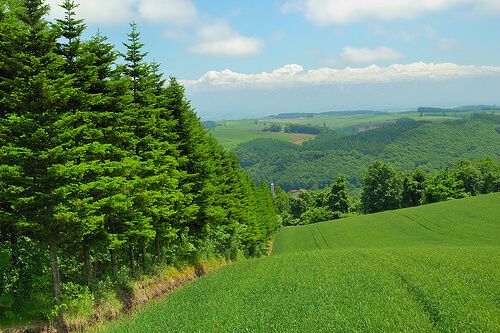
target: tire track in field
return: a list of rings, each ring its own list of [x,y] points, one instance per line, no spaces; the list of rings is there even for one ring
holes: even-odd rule
[[[319,228],[316,224],[307,225],[315,244],[318,249],[322,250],[328,248],[330,248]],[[320,235],[318,236],[314,234],[316,233]],[[320,239],[320,238],[321,236],[321,241]]]
[[[315,236],[312,230],[311,226],[308,226],[308,228],[314,241],[317,248],[320,249],[321,249],[320,246],[319,246]]]
[[[400,279],[401,283],[405,288],[410,295],[414,298],[414,300],[420,304],[425,314],[428,316],[429,320],[433,326],[439,329],[443,328],[442,325],[443,321],[443,317],[441,312],[429,299],[422,289],[408,280],[406,277],[401,274],[395,274]]]
[[[323,240],[324,244],[325,244],[326,248],[330,248],[330,247],[327,242],[323,234],[320,230],[317,224],[315,224],[315,226],[318,231],[318,232]]]

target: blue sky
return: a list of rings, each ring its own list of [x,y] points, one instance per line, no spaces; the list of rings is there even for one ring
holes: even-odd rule
[[[88,37],[100,29],[118,49],[124,51],[121,42],[126,40],[130,21],[138,24],[145,50],[150,52],[147,60],[160,62],[165,76],[174,75],[186,86],[187,95],[202,118],[213,119],[261,116],[283,112],[315,112],[350,109],[406,109],[421,106],[456,106],[464,104],[500,104],[500,0],[255,0],[251,1],[165,0],[82,0],[76,15],[86,19]],[[52,16],[62,16],[55,0],[46,0],[52,7]]]

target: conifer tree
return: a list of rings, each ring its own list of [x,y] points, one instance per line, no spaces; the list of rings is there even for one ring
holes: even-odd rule
[[[43,18],[48,12],[48,7],[39,0],[24,0],[24,10],[19,12],[20,32],[14,39],[16,51],[10,58],[10,63],[14,65],[12,75],[6,79],[3,87],[10,95],[4,100],[5,112],[3,124],[9,133],[3,144],[2,165],[14,167],[19,175],[18,193],[10,199],[11,203],[20,214],[21,223],[25,232],[49,244],[54,295],[57,304],[61,304],[61,291],[58,266],[57,247],[62,238],[73,230],[74,220],[63,218],[57,210],[62,198],[61,194],[58,190],[59,178],[54,172],[53,167],[60,160],[62,148],[57,138],[61,129],[58,121],[66,103],[73,92],[70,86],[70,80],[62,71],[63,59],[54,53],[57,34]]]
[[[127,33],[129,44],[122,43],[127,49],[126,54],[121,54],[121,55],[127,63],[125,69],[125,74],[131,78],[132,82],[132,94],[135,102],[137,102],[141,84],[141,80],[144,75],[146,71],[146,66],[143,59],[147,56],[148,52],[141,53],[141,49],[146,45],[139,41],[140,34],[137,30],[137,24],[134,22],[130,23],[131,31],[128,35]]]
[[[67,73],[74,73],[78,70],[75,65],[77,59],[81,54],[82,50],[81,45],[81,35],[86,28],[86,26],[83,19],[75,19],[75,14],[74,10],[80,5],[73,3],[75,1],[65,0],[61,6],[65,11],[65,19],[56,19],[57,27],[61,36],[65,38],[66,42],[64,43],[57,43],[57,49],[58,53],[64,56],[66,60],[64,67]]]

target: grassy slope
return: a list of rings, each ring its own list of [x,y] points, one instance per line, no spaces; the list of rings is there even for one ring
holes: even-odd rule
[[[498,332],[500,327],[500,193],[424,206],[282,230],[276,237],[273,253],[270,257],[239,262],[211,273],[176,293],[160,304],[153,306],[118,327],[111,327],[105,331],[120,332],[161,332],[280,331],[295,332],[318,331],[366,332],[383,331],[438,332],[465,331]]]

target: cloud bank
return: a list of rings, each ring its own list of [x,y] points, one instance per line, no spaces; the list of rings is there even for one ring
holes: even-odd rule
[[[299,12],[303,13],[308,20],[320,26],[339,25],[369,20],[389,21],[399,19],[411,19],[429,13],[442,11],[458,5],[466,4],[470,4],[485,12],[500,11],[500,4],[498,0],[388,0],[292,0],[284,4],[281,8],[282,13]]]
[[[381,67],[374,65],[363,68],[355,68],[335,69],[327,68],[305,71],[302,66],[295,64],[290,64],[275,70],[270,73],[250,74],[237,73],[227,69],[223,71],[210,71],[197,80],[182,80],[183,84],[192,91],[205,91],[217,89],[250,89],[292,87],[332,84],[383,83],[398,81],[425,80],[446,80],[487,76],[500,77],[500,67],[465,65],[459,65],[451,63],[444,63],[440,64],[417,62],[408,65],[396,64],[386,67]]]

